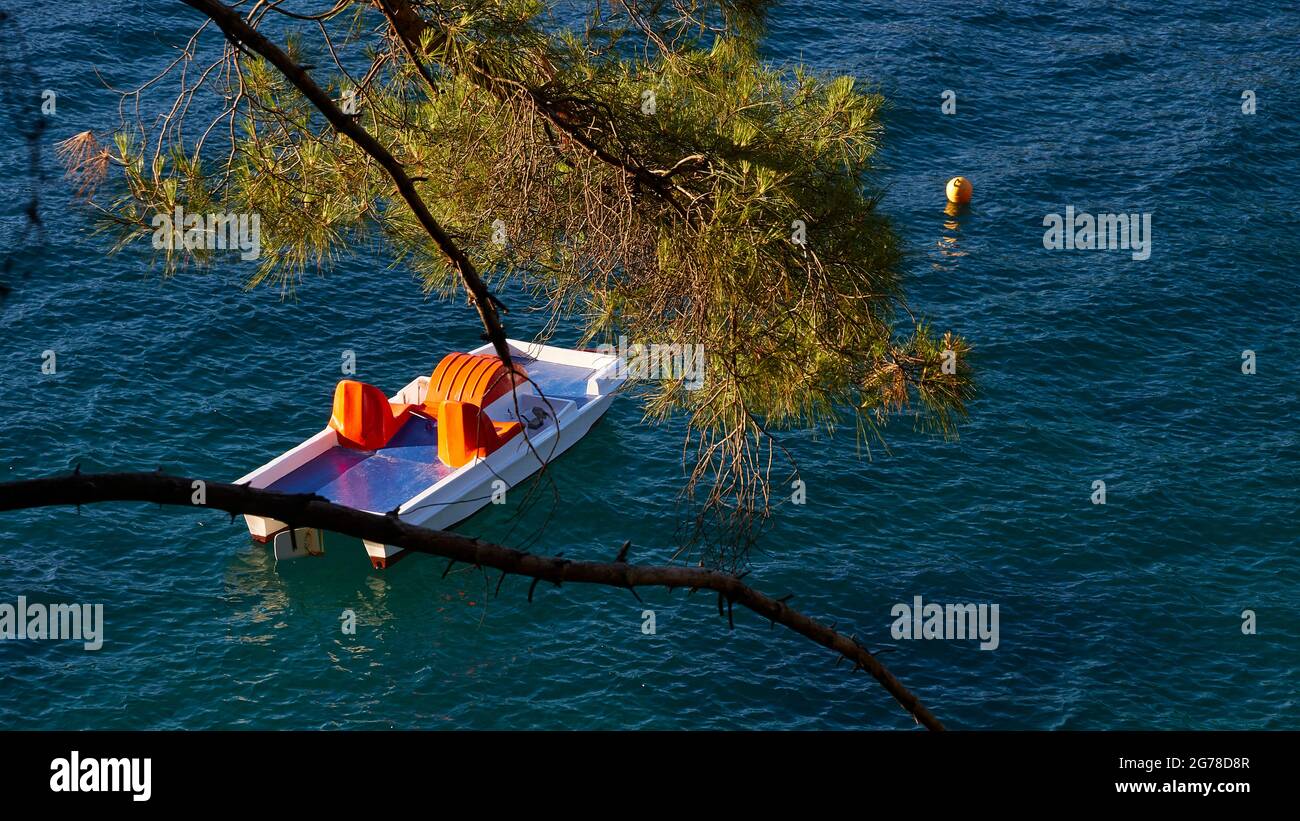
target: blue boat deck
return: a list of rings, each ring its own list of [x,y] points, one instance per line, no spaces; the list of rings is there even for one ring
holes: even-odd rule
[[[315,493],[336,503],[357,509],[384,513],[396,508],[451,473],[452,469],[438,459],[436,424],[431,420],[412,415],[385,448],[375,451],[362,451],[336,445],[270,485],[271,490],[294,493]]]

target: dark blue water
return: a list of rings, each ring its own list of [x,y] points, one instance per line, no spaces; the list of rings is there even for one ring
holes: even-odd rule
[[[784,506],[749,579],[816,616],[851,626],[932,709],[953,728],[1293,728],[1300,725],[1300,475],[1295,194],[1300,173],[1300,9],[1252,3],[1072,3],[1046,5],[979,2],[795,4],[776,11],[765,47],[772,58],[850,72],[881,87],[891,101],[880,182],[909,249],[910,299],[940,326],[958,329],[974,342],[983,393],[956,443],[893,427],[890,452],[858,453],[852,435],[790,437],[809,487],[807,507]],[[225,516],[124,505],[0,516],[0,600],[104,602],[107,638],[98,653],[65,643],[0,643],[1,705],[1,727],[904,728],[912,721],[866,676],[851,676],[821,649],[743,613],[730,633],[710,601],[646,592],[659,632],[642,635],[641,604],[620,591],[541,588],[530,606],[521,580],[490,596],[496,579],[418,556],[379,574],[355,550],[278,566]],[[72,7],[3,3],[23,26],[41,86],[58,91],[58,111],[40,142],[46,181],[31,182],[26,141],[10,127],[0,137],[0,233],[16,262],[0,321],[0,476],[17,479],[71,470],[154,469],[233,479],[321,428],[344,350],[356,352],[360,378],[393,391],[449,350],[475,346],[478,332],[466,307],[425,298],[409,275],[374,258],[347,259],[326,276],[307,275],[292,293],[240,287],[247,270],[232,266],[162,281],[141,249],[110,258],[58,180],[50,145],[80,130],[111,125],[115,101],[96,78],[127,87],[159,70],[196,19],[184,8],[120,1]],[[463,531],[574,557],[608,558],[629,538],[638,562],[666,560],[680,476],[680,428],[646,426],[634,401],[622,400],[582,444],[563,458],[520,520],[518,503],[473,518]],[[890,608],[919,594],[928,601],[999,603],[1001,646],[991,652],[965,641],[893,641]],[[1042,218],[1071,206],[1087,212],[1152,213],[1153,254],[1044,250]],[[943,183],[957,173],[974,181],[974,205],[955,219],[944,214]],[[19,246],[31,185],[41,188],[44,231]],[[5,89],[5,106],[40,95],[23,85]],[[345,607],[359,615],[355,637],[338,630]],[[58,374],[41,374],[42,351],[57,351]],[[1241,612],[1255,610],[1259,633],[1243,636]],[[1107,483],[1107,505],[1090,503],[1094,480]],[[957,92],[957,114],[940,114],[946,89]],[[524,314],[511,329],[524,336],[541,325]],[[1240,372],[1244,349],[1259,357],[1255,375]],[[1244,89],[1256,91],[1256,114],[1241,113]]]

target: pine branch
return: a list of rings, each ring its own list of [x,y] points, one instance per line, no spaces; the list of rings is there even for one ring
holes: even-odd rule
[[[488,340],[492,342],[497,355],[509,366],[511,359],[505,333],[497,312],[500,303],[489,291],[470,259],[432,215],[400,162],[353,118],[346,115],[312,79],[306,70],[247,22],[233,9],[216,0],[183,0],[186,4],[204,13],[216,23],[235,47],[261,56],[277,68],[326,118],[335,129],[348,137],[381,165],[393,180],[399,192],[422,226],[458,271],[483,322]]]
[[[476,60],[472,70],[464,73],[470,80],[503,102],[515,98],[521,99],[551,126],[563,133],[599,161],[620,171],[651,191],[684,218],[689,216],[686,208],[678,200],[668,174],[657,174],[633,158],[621,159],[593,140],[564,110],[553,103],[539,90],[525,84],[496,77],[480,60]],[[438,90],[419,52],[418,46],[430,26],[406,0],[372,0],[385,16],[404,51],[435,94]],[[441,32],[432,41],[428,51],[436,50],[442,39]]]

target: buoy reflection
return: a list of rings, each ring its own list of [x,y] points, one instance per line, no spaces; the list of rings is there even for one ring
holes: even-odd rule
[[[944,212],[947,218],[943,222],[943,232],[938,241],[937,245],[941,254],[947,257],[958,257],[965,256],[967,252],[961,249],[959,244],[960,234],[960,218],[967,210],[967,206],[949,201],[945,205]]]

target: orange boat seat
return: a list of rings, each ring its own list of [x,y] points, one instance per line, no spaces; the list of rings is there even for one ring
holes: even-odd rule
[[[459,468],[476,457],[486,457],[523,430],[519,421],[495,422],[482,410],[527,381],[526,370],[515,362],[509,370],[495,354],[470,354],[450,353],[442,359],[431,375],[423,406],[414,410],[438,421],[438,457],[450,467]]]
[[[337,384],[329,426],[337,432],[340,443],[354,449],[377,450],[385,446],[404,424],[411,412],[437,420],[439,457],[448,466],[459,467],[478,457],[485,457],[521,432],[523,427],[519,421],[493,422],[482,409],[527,381],[526,371],[517,363],[509,370],[496,355],[453,353],[443,358],[432,374],[424,401],[421,405],[392,404],[379,388],[357,381],[344,379]]]
[[[413,406],[391,404],[382,391],[374,386],[354,380],[341,380],[336,387],[329,427],[335,430],[341,444],[355,449],[368,450],[377,450],[384,447],[405,422]]]
[[[513,370],[509,372],[498,356],[488,354],[451,353],[444,357],[435,369],[430,379],[424,405],[424,413],[436,418],[440,403],[449,400],[472,403],[480,408],[486,408],[498,399],[508,394],[516,386],[527,382],[527,373],[520,364],[513,363]]]
[[[502,422],[493,422],[478,406],[468,402],[445,400],[440,405],[437,412],[438,454],[441,461],[453,468],[459,468],[477,457],[486,457],[522,431],[522,425],[518,421]]]

